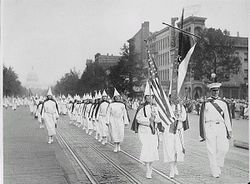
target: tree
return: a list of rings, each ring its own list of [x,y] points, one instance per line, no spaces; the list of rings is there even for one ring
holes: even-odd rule
[[[201,38],[198,42],[191,58],[189,67],[191,68],[191,72],[195,80],[200,80],[207,79],[211,80],[211,74],[216,72],[216,78],[218,82],[228,81],[231,74],[236,74],[239,70],[241,63],[238,57],[233,53],[235,52],[234,41],[228,34],[227,31],[222,32],[220,29],[209,28],[203,30],[200,34]]]
[[[78,74],[76,71],[71,69],[69,73],[67,73],[58,81],[57,82],[55,86],[54,85],[54,90],[57,95],[61,94],[62,95],[66,95],[70,94],[71,95],[75,95],[77,92],[77,84],[79,79]]]
[[[133,96],[135,95],[135,91],[133,89],[134,85],[135,86],[141,85],[142,80],[145,79],[146,75],[145,68],[143,63],[141,59],[138,59],[137,55],[134,50],[134,46],[130,44],[130,49],[125,43],[121,49],[121,55],[122,55],[118,64],[118,65],[115,66],[111,68],[111,72],[109,76],[110,81],[112,82],[113,86],[117,88],[118,91],[128,94],[129,96]]]
[[[28,94],[28,90],[24,87],[22,86],[20,81],[18,80],[18,76],[15,72],[12,67],[7,68],[6,66],[3,66],[3,95],[6,96],[23,96]]]
[[[105,88],[105,72],[102,67],[98,62],[94,62],[94,63],[88,63],[80,79],[77,84],[77,87],[79,94],[84,95],[82,94],[92,92],[95,90],[101,90]]]

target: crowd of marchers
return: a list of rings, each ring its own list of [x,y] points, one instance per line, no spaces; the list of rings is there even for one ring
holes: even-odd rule
[[[178,98],[174,101],[170,101],[171,107],[174,117],[174,123],[170,124],[163,123],[159,113],[158,107],[148,83],[147,83],[144,94],[140,99],[136,98],[127,98],[120,94],[114,87],[114,92],[112,98],[107,94],[105,90],[87,93],[82,96],[76,95],[59,96],[55,97],[50,88],[45,97],[41,96],[20,97],[3,97],[3,105],[7,110],[9,106],[14,110],[23,105],[29,108],[31,115],[38,120],[40,127],[47,130],[49,144],[53,143],[53,139],[56,134],[56,130],[60,115],[69,116],[69,125],[80,128],[89,136],[94,135],[100,144],[105,145],[109,142],[114,143],[114,152],[121,152],[121,145],[124,139],[125,127],[131,122],[131,130],[138,134],[138,137],[141,143],[141,147],[140,160],[144,162],[146,166],[146,178],[152,178],[153,162],[159,160],[159,141],[163,142],[163,161],[168,163],[170,167],[170,177],[173,178],[180,174],[177,168],[177,162],[183,162],[185,156],[184,131],[188,130],[188,112],[192,113],[196,113],[200,115],[200,133],[201,141],[206,141],[211,172],[212,176],[216,178],[220,177],[224,163],[224,159],[229,148],[229,140],[232,136],[232,122],[231,118],[239,118],[242,105],[245,109],[242,118],[248,118],[248,103],[243,101],[228,99],[223,99],[219,97],[219,93],[220,83],[214,83],[209,86],[212,96],[205,99],[191,100],[182,100]],[[133,119],[130,119],[128,109],[135,112]]]

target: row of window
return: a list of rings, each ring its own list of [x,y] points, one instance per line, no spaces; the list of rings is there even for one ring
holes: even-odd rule
[[[168,81],[169,79],[169,69],[166,69],[158,71],[159,79],[162,81]]]
[[[156,50],[159,51],[170,47],[169,36],[166,37],[156,42]]]
[[[156,63],[157,67],[162,66],[168,66],[169,64],[169,52],[165,52],[167,53],[160,54],[156,56]]]

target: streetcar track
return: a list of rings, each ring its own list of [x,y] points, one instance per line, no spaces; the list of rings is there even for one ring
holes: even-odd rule
[[[104,154],[97,148],[93,146],[95,144],[90,144],[89,142],[89,145],[96,153],[113,166],[124,176],[132,183],[139,184],[141,184],[141,182],[139,181],[132,175],[126,170],[123,168],[119,166],[112,160],[107,156]],[[77,161],[78,164],[83,162],[83,165],[85,165],[83,170],[84,172],[88,177],[93,184],[100,183],[92,176],[91,172],[92,173],[84,163],[81,158],[79,158],[78,154],[76,152],[69,144],[65,139],[63,135],[62,135],[58,132],[60,139],[62,139],[67,148],[67,149],[71,150],[70,152],[74,157]],[[81,166],[80,166],[81,168],[83,167]],[[92,181],[93,179],[94,181],[94,182]]]
[[[116,167],[118,165],[116,164],[115,164],[113,160],[112,160],[104,153],[94,146],[92,146],[96,144],[93,144],[92,142],[91,147],[102,157],[103,157],[116,168],[121,172],[126,175],[128,173],[125,169],[125,172],[120,171],[121,170]],[[175,179],[172,179],[163,172],[155,168],[153,168],[153,171],[164,178],[173,183],[178,184],[183,184],[183,183]],[[120,151],[120,152],[129,157],[133,160],[134,160],[139,163],[143,165],[145,165],[145,163],[144,163],[134,156],[123,150]],[[243,169],[234,165],[232,165],[233,170],[234,169],[237,169],[244,172],[249,172],[245,169]],[[190,151],[191,153],[196,155],[200,157],[201,158],[206,159],[206,157],[200,153],[196,153],[192,151]],[[187,138],[193,142],[196,141],[194,138]],[[132,179],[133,182],[138,183],[142,183],[135,179],[135,181]],[[114,147],[113,144],[112,144],[108,142],[107,144],[110,146]],[[122,167],[121,169],[124,171],[124,170]],[[229,168],[224,168],[227,169],[231,169]],[[92,136],[90,137],[94,139]],[[119,168],[121,167],[119,166],[118,166]],[[134,178],[133,175],[132,178]],[[127,177],[128,179],[128,176]]]
[[[102,153],[102,151],[94,146],[94,144],[88,143],[92,149],[94,149],[98,155],[105,159],[107,161],[112,165],[127,178],[133,183],[142,183],[139,181],[125,169],[119,166],[111,159],[104,153]],[[157,169],[153,168],[153,171],[157,174],[161,176],[169,181],[170,181],[175,184],[183,184],[182,182],[175,180],[177,179],[172,179],[161,171]],[[121,152],[125,155],[139,163],[143,165],[145,165],[145,163],[144,163],[137,158],[127,152],[123,150],[119,151]],[[114,146],[110,143],[106,143],[109,145],[113,147]],[[93,138],[92,135],[91,138]],[[81,139],[83,139],[82,137]],[[84,141],[86,141],[85,139]]]
[[[92,184],[98,184],[99,182],[93,177],[92,173],[86,165],[78,155],[72,147],[71,149],[71,147],[58,131],[57,130],[57,134],[59,138],[69,151],[82,170],[86,175],[89,180]]]

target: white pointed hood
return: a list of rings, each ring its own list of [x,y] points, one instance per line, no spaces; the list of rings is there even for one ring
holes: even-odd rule
[[[51,89],[52,88],[49,88],[47,94],[47,96],[53,96]]]
[[[144,96],[149,95],[153,95],[153,91],[151,89],[148,81],[147,80],[144,92]]]
[[[102,94],[102,98],[104,96],[108,96],[105,90],[105,88]]]
[[[112,96],[120,96],[119,92],[115,89],[117,88],[114,88],[114,95]]]

